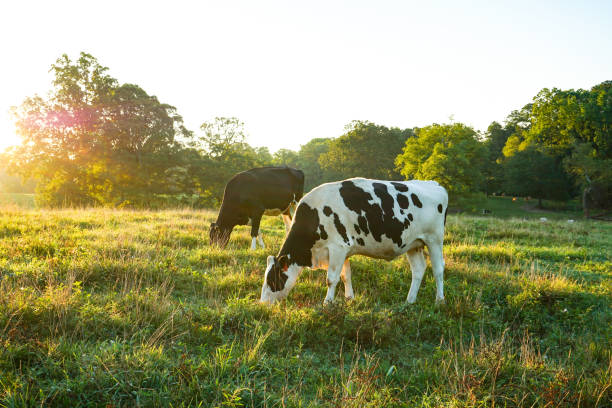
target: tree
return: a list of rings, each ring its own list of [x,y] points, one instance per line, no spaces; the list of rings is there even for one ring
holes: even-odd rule
[[[582,202],[585,215],[587,218],[591,216],[590,210],[596,208],[609,209],[612,204],[612,159],[599,157],[596,151],[590,143],[577,143],[574,148],[570,156],[564,161],[565,167],[570,173],[575,175],[583,187],[582,198]]]
[[[505,128],[510,133],[502,150],[504,157],[512,156],[516,151],[525,149],[530,144],[526,140],[526,135],[531,127],[531,117],[533,105],[531,103],[526,105],[520,110],[515,110],[511,112],[506,119]]]
[[[501,161],[503,157],[502,151],[508,139],[513,132],[508,126],[504,127],[497,122],[492,122],[488,128],[485,137],[484,143],[487,153],[486,161],[483,165],[483,171],[484,179],[483,188],[486,194],[497,192],[501,192],[503,180],[503,169],[501,165]]]
[[[559,162],[554,157],[544,153],[533,146],[531,146],[523,150],[517,152],[504,162],[505,178],[504,187],[505,191],[511,194],[523,196],[530,196],[538,199],[538,206],[542,209],[542,199],[546,199],[565,200],[569,198],[570,188],[571,184],[562,169]]]
[[[322,167],[319,161],[320,157],[329,151],[329,149],[332,139],[326,138],[314,138],[304,145],[302,145],[298,153],[297,168],[305,172],[305,192],[323,183],[334,180],[330,174]]]
[[[478,135],[472,128],[460,123],[438,125],[440,124],[435,124],[416,130],[416,137],[407,139],[402,153],[396,159],[397,168],[405,178],[409,179],[436,180],[450,192],[456,194],[464,194],[476,191],[484,180],[482,173],[482,165],[487,153],[484,145],[478,139]]]
[[[583,188],[583,206],[588,215],[588,192],[612,191],[612,180],[607,169],[612,161],[612,81],[606,81],[588,90],[580,89],[576,90],[542,89],[534,99],[532,111],[530,117],[531,126],[524,134],[524,140],[519,146],[519,150],[527,145],[533,145],[562,159],[567,170],[574,176],[576,184]],[[513,148],[505,148],[504,154],[511,155]],[[612,206],[611,200],[603,200],[604,206]]]
[[[36,96],[26,99],[21,106],[13,108],[17,131],[22,140],[21,145],[9,151],[9,169],[25,177],[37,180],[37,201],[47,205],[78,204],[96,204],[119,205],[144,204],[154,195],[168,192],[167,178],[168,170],[181,164],[180,151],[183,146],[180,140],[188,140],[192,135],[184,126],[174,107],[161,103],[136,85],[119,85],[118,81],[107,74],[108,68],[101,66],[93,56],[81,52],[79,59],[73,62],[64,54],[51,68],[54,75],[53,88],[47,98]]]
[[[226,155],[230,152],[236,149],[237,146],[242,146],[246,144],[246,136],[244,128],[244,123],[237,118],[233,117],[215,117],[212,121],[204,122],[200,127],[203,133],[199,137],[200,142],[203,149],[209,157],[214,158]]]
[[[412,129],[389,128],[365,121],[352,121],[346,128],[346,133],[330,142],[329,151],[320,156],[319,163],[322,168],[338,179],[358,176],[377,179],[397,179],[401,176],[395,169],[394,160],[401,151],[405,141],[413,135]]]
[[[35,183],[31,180],[23,181],[19,177],[8,174],[4,168],[0,167],[0,193],[33,193],[35,190]],[[0,152],[0,163],[4,162],[3,161],[3,156]]]
[[[272,157],[267,148],[253,148],[246,141],[246,135],[243,122],[236,118],[215,117],[212,121],[205,122],[200,126],[203,133],[198,137],[200,153],[205,161],[205,167],[201,174],[201,183],[206,193],[218,201],[222,199],[224,188],[227,182],[237,173],[253,168],[272,164]]]
[[[299,157],[298,153],[292,150],[288,149],[280,149],[274,153],[272,161],[274,165],[281,166],[287,166],[295,168],[299,167],[297,163],[298,163]]]

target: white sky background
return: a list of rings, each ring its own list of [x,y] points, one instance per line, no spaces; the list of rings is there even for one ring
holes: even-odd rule
[[[163,102],[176,106],[189,129],[198,131],[201,123],[216,116],[236,116],[245,122],[251,145],[295,149],[315,137],[337,137],[351,120],[368,120],[387,126],[410,127],[447,122],[450,117],[484,131],[493,120],[501,121],[514,109],[522,108],[542,87],[588,88],[605,80],[612,80],[612,1],[218,1],[21,1],[0,2],[0,150],[17,142],[8,108],[37,93],[43,95],[51,88],[50,66],[64,52],[75,60],[81,50],[92,54],[122,83],[136,83]]]

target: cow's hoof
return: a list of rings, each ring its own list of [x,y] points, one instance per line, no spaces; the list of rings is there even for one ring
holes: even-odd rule
[[[436,299],[435,303],[437,307],[438,306],[445,305],[446,303],[445,299],[443,298],[441,299]]]

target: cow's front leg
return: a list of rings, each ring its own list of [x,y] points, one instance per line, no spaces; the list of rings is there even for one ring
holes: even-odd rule
[[[340,279],[341,272],[343,268],[343,265],[346,259],[344,255],[334,255],[330,249],[328,270],[327,271],[327,285],[328,287],[327,294],[324,301],[326,304],[333,301],[335,294],[336,287]]]
[[[251,217],[252,222],[251,225],[251,235],[252,239],[251,244],[251,250],[255,250],[256,248],[256,241],[257,237],[259,234],[259,229],[261,218],[263,214],[263,211],[261,211]]]
[[[351,276],[351,268],[349,259],[346,259],[344,263],[342,268],[341,277],[344,283],[345,291],[345,298],[350,299],[354,298],[354,294],[352,285]]]
[[[262,248],[265,248],[264,242],[262,236],[261,231],[260,231],[257,238],[259,243]]]
[[[426,267],[426,263],[423,252],[423,248],[418,248],[407,252],[408,259],[411,269],[412,275],[412,279],[411,284],[407,298],[407,303],[414,303],[416,299]]]
[[[440,243],[434,243],[428,246],[431,264],[433,273],[436,283],[436,304],[441,304],[445,303],[444,297],[443,286],[444,265],[445,266],[442,249],[443,247],[441,241]]]

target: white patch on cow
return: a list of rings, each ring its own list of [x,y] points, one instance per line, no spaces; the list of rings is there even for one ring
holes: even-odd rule
[[[268,256],[267,260],[267,264],[260,300],[261,302],[270,304],[280,300],[286,297],[291,289],[295,286],[299,274],[303,268],[295,264],[290,265],[285,273],[288,278],[283,289],[279,291],[275,292],[271,290],[267,283],[267,277],[274,263],[274,256]]]
[[[253,250],[257,249],[256,248],[256,237],[252,237],[251,245],[250,249]]]
[[[265,248],[264,242],[262,237],[261,233],[260,233],[257,238],[259,243],[262,248]]]

